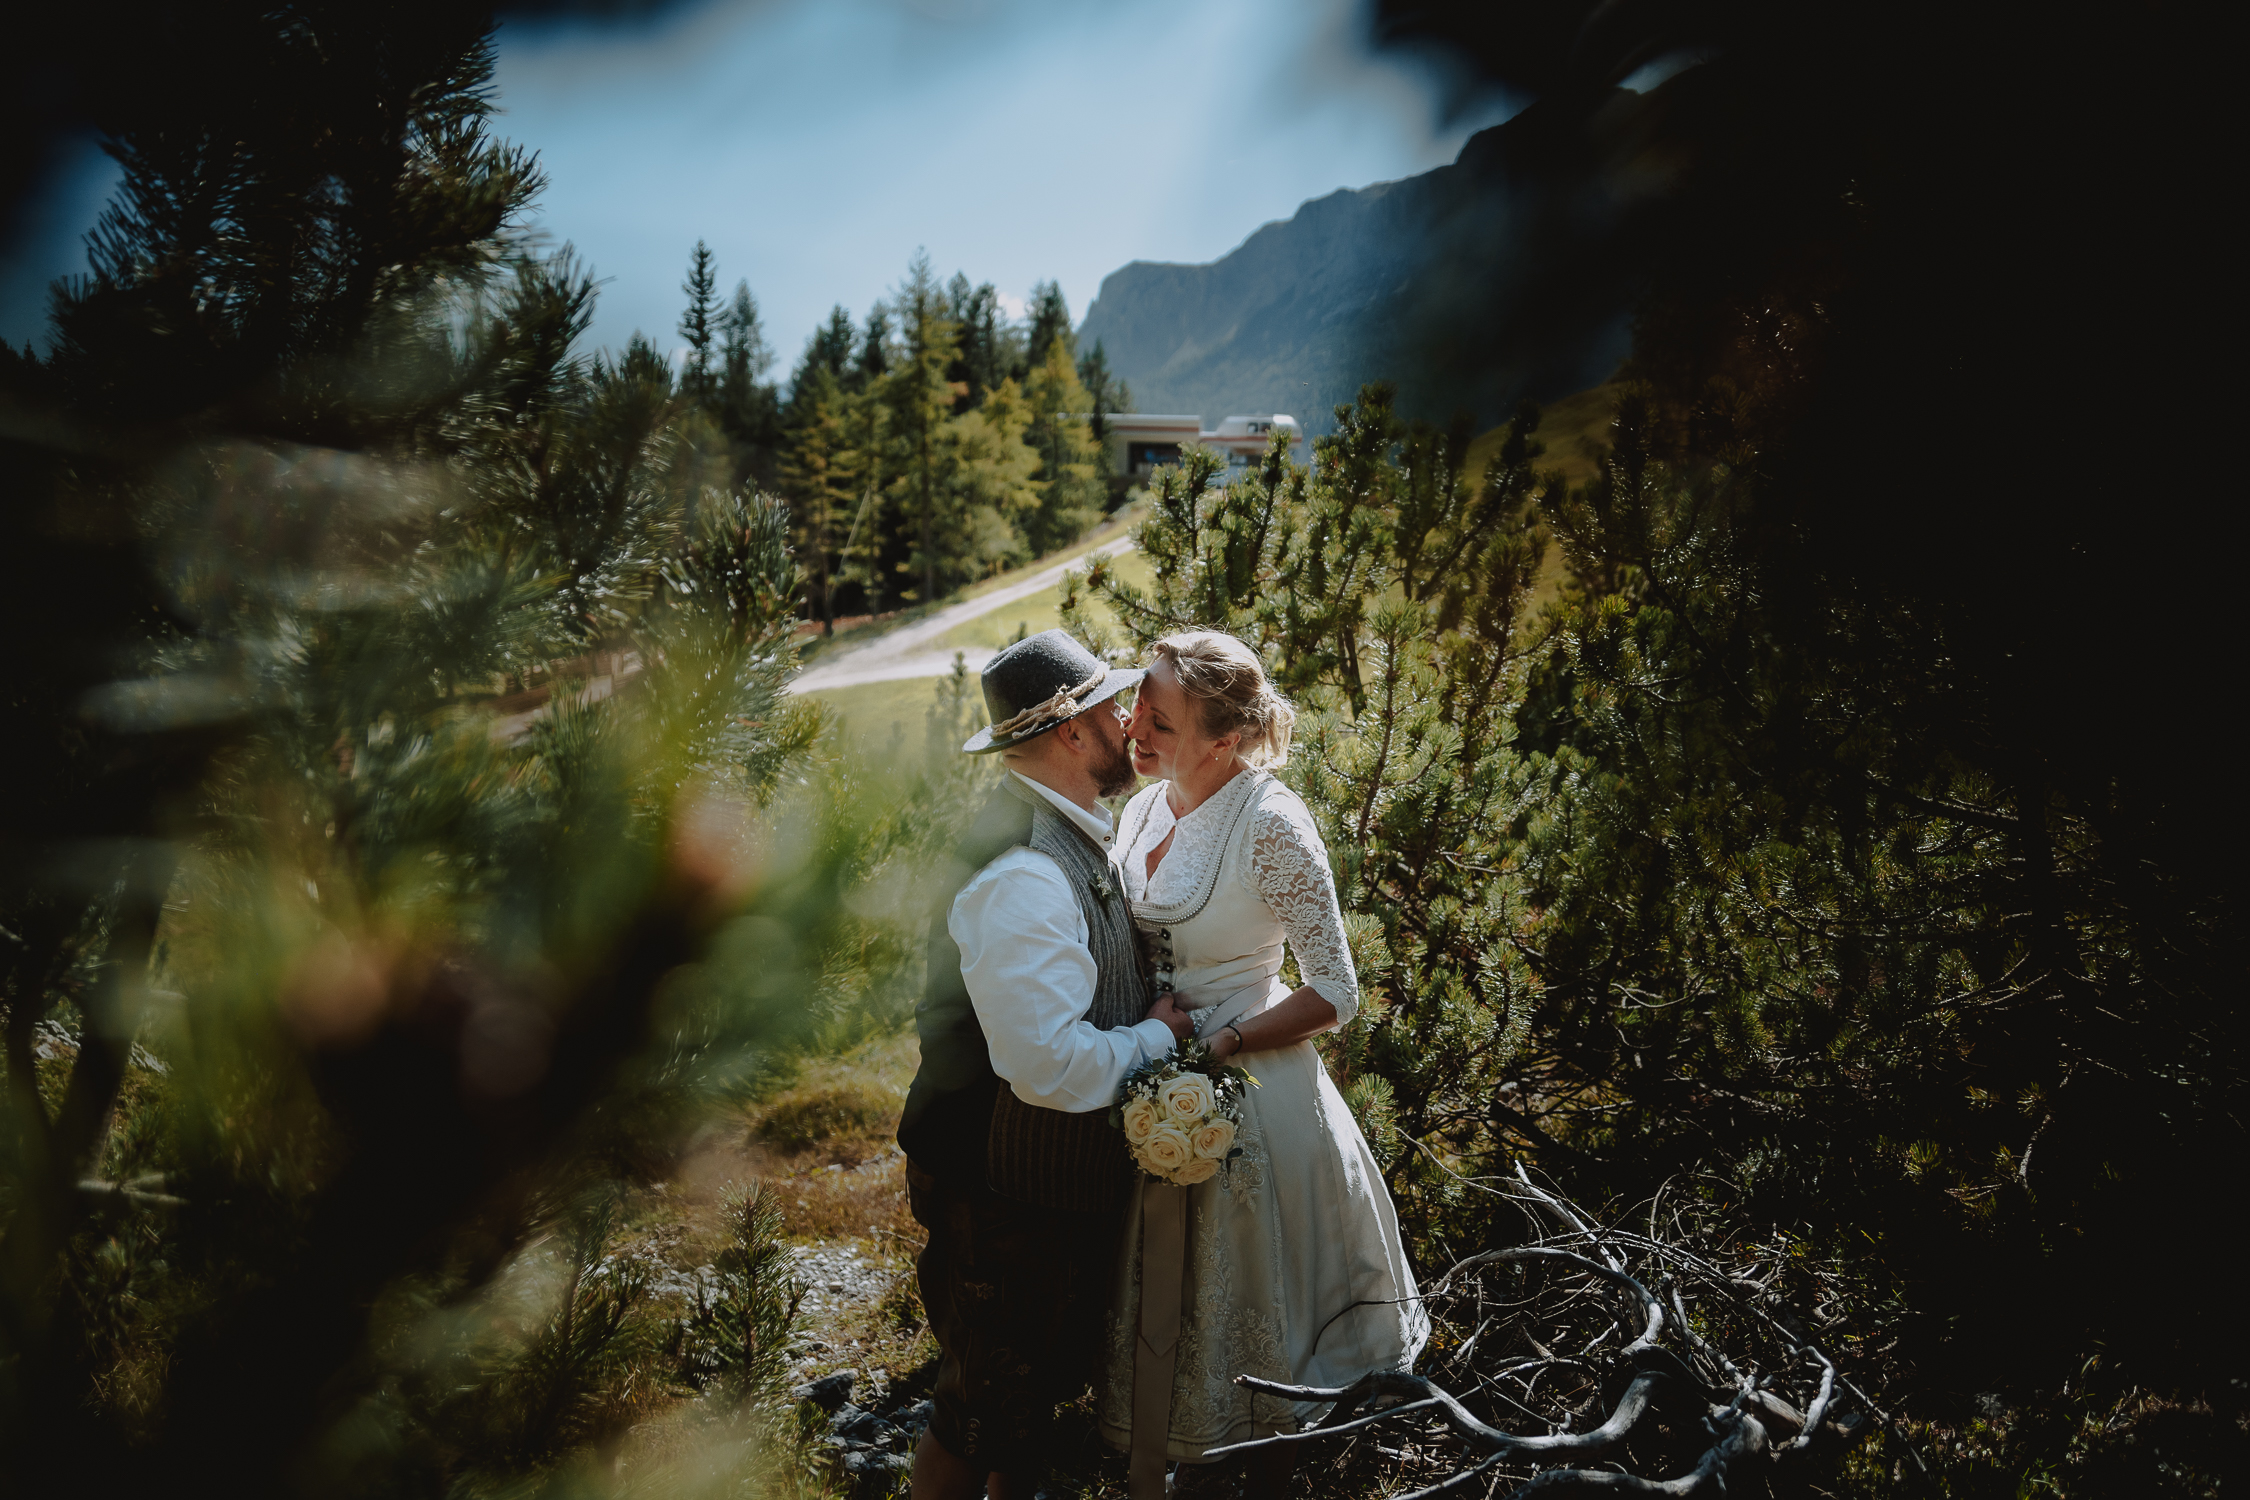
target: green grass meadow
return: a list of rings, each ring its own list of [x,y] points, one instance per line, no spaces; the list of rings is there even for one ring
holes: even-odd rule
[[[939,649],[978,647],[997,649],[1017,639],[1059,626],[1062,589],[1059,584],[991,611],[948,632],[936,644]],[[1116,576],[1136,586],[1146,586],[1152,572],[1148,560],[1136,550],[1114,560],[1112,568]],[[1107,609],[1096,600],[1090,610],[1099,618],[1107,618]],[[1051,562],[1043,562],[1037,566],[1052,566]]]

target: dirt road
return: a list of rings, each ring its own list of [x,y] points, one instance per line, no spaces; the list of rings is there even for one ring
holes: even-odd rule
[[[1066,570],[1083,567],[1098,556],[1118,557],[1134,549],[1130,537],[1121,537],[1068,560],[1040,570],[1012,584],[940,610],[925,619],[890,632],[862,646],[851,647],[805,670],[789,685],[787,692],[805,693],[883,681],[941,675],[950,670],[956,650],[936,648],[933,644],[959,625],[1057,585]],[[979,669],[994,653],[990,647],[959,648],[972,672]]]

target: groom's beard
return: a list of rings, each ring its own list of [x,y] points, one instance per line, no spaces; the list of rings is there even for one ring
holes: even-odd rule
[[[1106,798],[1125,794],[1136,789],[1139,777],[1132,764],[1128,743],[1121,738],[1115,743],[1102,739],[1103,755],[1088,766],[1096,782],[1098,795]]]

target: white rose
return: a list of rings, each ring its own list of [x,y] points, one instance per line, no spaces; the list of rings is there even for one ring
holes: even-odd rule
[[[1165,1124],[1156,1127],[1139,1149],[1139,1156],[1148,1169],[1160,1175],[1169,1176],[1192,1159],[1193,1153],[1188,1136],[1176,1126]]]
[[[1178,1123],[1200,1122],[1215,1110],[1216,1100],[1209,1078],[1199,1073],[1189,1073],[1170,1080],[1162,1086],[1160,1096],[1167,1118]]]
[[[1150,1135],[1163,1121],[1157,1102],[1145,1096],[1130,1099],[1122,1108],[1122,1126],[1128,1142],[1136,1146],[1146,1142]]]
[[[1190,1186],[1208,1180],[1219,1171],[1219,1162],[1199,1157],[1190,1161],[1174,1173],[1171,1180],[1177,1185]]]
[[[1225,1159],[1235,1142],[1238,1127],[1231,1121],[1221,1119],[1212,1121],[1192,1133],[1191,1144],[1196,1157],[1216,1162]]]

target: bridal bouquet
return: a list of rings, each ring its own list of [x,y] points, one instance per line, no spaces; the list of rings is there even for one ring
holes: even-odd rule
[[[1248,1072],[1217,1060],[1201,1042],[1191,1040],[1172,1055],[1146,1063],[1127,1075],[1111,1119],[1124,1132],[1135,1164],[1163,1182],[1189,1187],[1213,1177],[1223,1163],[1242,1153],[1235,1141],[1241,1124],[1241,1091],[1258,1083]]]

